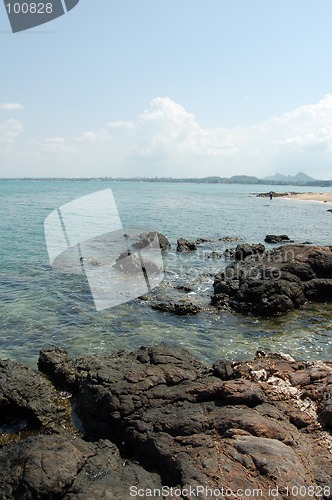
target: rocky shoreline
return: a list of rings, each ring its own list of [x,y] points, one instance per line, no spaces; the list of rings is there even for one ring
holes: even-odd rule
[[[301,361],[284,354],[266,354],[259,350],[255,358],[247,361],[218,361],[208,367],[184,350],[160,344],[130,352],[122,351],[106,356],[89,356],[73,359],[65,349],[53,348],[41,350],[37,372],[15,361],[0,360],[0,500],[22,499],[83,500],[146,498],[244,498],[260,498],[291,499],[332,498],[332,361]],[[219,271],[212,274],[213,288],[201,294],[212,314],[224,310],[259,316],[275,316],[303,306],[306,301],[332,302],[332,246],[316,246],[292,243],[287,235],[267,235],[264,244],[239,243],[238,237],[219,240],[234,246],[221,252],[217,247],[209,247],[211,240],[201,238],[192,242],[182,239],[177,241],[177,253],[189,259],[203,244],[207,250],[206,259],[213,260]],[[184,280],[176,285],[167,284],[160,290],[140,299],[156,310],[177,315],[199,314],[204,306],[191,300],[192,282]],[[171,248],[167,238],[158,233],[161,249],[167,253]],[[125,272],[136,272],[137,262],[133,260],[131,268]],[[182,298],[178,300],[169,299],[175,292]],[[148,241],[154,236],[149,233],[143,237]]]
[[[220,360],[210,367],[200,363],[184,350],[161,344],[153,347],[143,347],[133,353],[122,351],[109,356],[92,356],[73,359],[64,349],[52,348],[40,352],[38,373],[13,361],[0,361],[0,499],[90,499],[169,498],[171,489],[178,494],[172,498],[214,498],[206,495],[206,489],[232,492],[231,498],[240,498],[236,492],[257,490],[262,498],[299,498],[293,493],[301,491],[301,498],[332,498],[332,361],[295,361],[290,356],[257,352],[255,359],[241,362]],[[80,421],[79,430],[74,422]]]
[[[202,310],[225,310],[258,316],[271,317],[302,307],[308,301],[332,303],[332,246],[319,246],[306,242],[299,244],[295,243],[285,234],[280,235],[268,234],[264,238],[265,245],[261,243],[254,244],[242,243],[221,252],[216,246],[209,252],[205,251],[202,257],[215,263],[214,268],[223,270],[212,272],[213,290],[209,303],[204,305],[203,295],[195,293],[195,299],[191,300],[192,284],[188,279],[175,287],[162,285],[148,296],[143,297],[153,309],[178,315],[188,315],[197,314]],[[198,246],[205,242],[206,249],[212,241],[204,238],[194,241],[190,241],[180,238],[177,242],[177,254],[185,256],[195,254],[199,250]],[[169,297],[178,295],[178,300]],[[223,258],[224,262],[217,264]],[[226,241],[232,241],[229,237]]]

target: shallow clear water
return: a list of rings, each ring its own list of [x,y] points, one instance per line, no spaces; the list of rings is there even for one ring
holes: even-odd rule
[[[138,300],[99,312],[95,310],[88,284],[84,276],[59,274],[53,271],[49,264],[44,235],[44,220],[52,210],[80,196],[111,187],[113,192],[124,227],[141,226],[157,230],[167,235],[173,244],[180,237],[191,239],[204,237],[216,239],[227,236],[241,237],[247,242],[262,242],[266,234],[287,234],[296,242],[310,241],[316,244],[331,244],[331,215],[326,204],[291,200],[257,198],[253,193],[270,190],[270,186],[74,181],[0,181],[0,297],[0,357],[9,357],[35,366],[39,350],[48,344],[65,346],[74,356],[96,352],[111,352],[122,348],[133,349],[139,346],[163,341],[188,348],[200,358],[209,361],[222,357],[242,359],[252,356],[258,348],[289,353],[298,358],[332,358],[332,305],[307,304],[305,308],[271,320],[242,316],[209,309],[193,317],[178,317],[152,310],[146,302]],[[179,256],[173,251],[166,256],[166,284],[193,284],[194,295],[208,305],[214,274],[224,266],[224,260],[206,259],[205,252],[215,249],[220,251],[237,244],[217,242],[210,245],[202,245],[197,253],[189,256]],[[279,191],[296,190],[293,186],[279,186]],[[323,192],[324,188],[310,188],[311,191]]]

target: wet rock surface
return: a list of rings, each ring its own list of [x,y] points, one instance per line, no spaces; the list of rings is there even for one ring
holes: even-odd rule
[[[275,244],[284,242],[288,242],[289,243],[291,241],[287,234],[280,235],[268,234],[270,235],[266,235],[264,241],[267,243]]]
[[[290,191],[292,192],[278,192],[272,191],[272,194],[273,198],[276,197],[287,197],[291,195],[295,195],[298,193],[296,192]],[[269,198],[270,196],[270,192],[265,192],[263,193],[257,193],[256,196],[259,197]]]
[[[32,370],[17,362],[6,360],[0,360],[0,431],[13,429],[18,432],[25,431],[33,431],[37,430],[44,433],[61,432],[65,428],[68,418],[68,407],[65,396],[58,393],[52,385],[47,379],[41,377]]]
[[[181,238],[177,240],[177,252],[182,252],[186,253],[191,252],[197,250],[197,246],[196,242],[191,242],[183,238]],[[200,240],[199,243],[202,243],[203,240]]]
[[[162,312],[166,312],[181,316],[198,314],[201,309],[199,305],[189,300],[183,299],[176,301],[170,300],[166,302],[153,302],[151,305],[152,309],[157,310]]]
[[[169,250],[171,249],[171,245],[167,237],[161,233],[159,232],[155,232],[151,231],[153,232],[145,233],[140,235],[140,241],[131,245],[135,249],[141,249],[152,245],[153,247],[157,246],[155,245],[156,237],[158,241],[160,249],[164,251]]]
[[[309,246],[302,245],[286,245],[267,252],[254,251],[254,245],[239,245],[235,252],[235,261],[228,265],[223,272],[216,275],[214,282],[214,295],[212,299],[213,306],[228,307],[238,312],[247,313],[264,316],[271,316],[286,312],[292,309],[301,307],[308,300],[315,300],[325,302],[332,302],[332,247],[325,247]]]
[[[120,455],[118,448],[108,440],[102,440],[95,443],[87,442],[80,438],[66,439],[62,436],[52,435],[30,437],[25,440],[5,446],[0,452],[0,495],[2,499],[78,499],[82,500],[111,498],[121,500],[129,498],[129,485],[140,484],[141,488],[148,489],[161,488],[160,476],[151,472],[147,472],[144,468],[134,462],[123,460]]]
[[[42,397],[39,404],[31,397],[37,414],[42,414],[45,403],[48,415],[59,421],[57,393],[60,389],[71,392],[76,401],[77,411],[84,424],[85,435],[69,434],[56,425],[27,438],[17,435],[0,448],[0,498],[40,499],[130,498],[130,487],[142,488],[147,494],[141,498],[158,498],[150,492],[163,485],[197,492],[181,498],[206,498],[203,492],[196,491],[197,486],[232,490],[235,499],[237,490],[258,488],[262,490],[261,498],[268,498],[269,488],[278,488],[278,499],[290,498],[287,488],[309,485],[325,489],[319,498],[331,498],[332,482],[332,362],[295,361],[289,356],[258,352],[254,360],[238,362],[220,360],[212,366],[205,366],[183,350],[164,345],[159,345],[130,353],[123,351],[107,356],[93,356],[74,359],[63,349],[46,349],[40,354],[39,367],[52,380],[57,390],[41,375],[33,372],[38,394],[47,386],[55,396],[53,407]],[[9,378],[2,376],[0,383],[0,393],[6,395],[12,386]],[[18,397],[16,404],[23,417],[27,407],[26,400]],[[0,413],[6,406],[8,416],[14,406],[7,407],[7,397],[0,397]],[[7,374],[11,364],[14,373],[18,365],[7,360]],[[19,393],[24,393],[25,382],[21,377]],[[300,498],[313,498],[309,493]]]
[[[236,260],[243,260],[250,256],[253,256],[263,254],[265,251],[265,247],[264,245],[259,243],[257,244],[251,244],[246,243],[242,244],[238,244],[235,250],[234,256]]]

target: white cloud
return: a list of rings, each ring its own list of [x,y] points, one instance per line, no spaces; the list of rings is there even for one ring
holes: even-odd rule
[[[15,141],[21,133],[23,128],[22,123],[14,119],[10,119],[0,123],[0,143],[1,149],[7,149],[12,147]]]
[[[23,109],[23,106],[19,103],[0,103],[0,110],[9,112]]]
[[[126,143],[127,155],[133,162],[137,159],[155,162],[158,175],[162,175],[162,169],[168,168],[166,175],[216,175],[227,176],[250,171],[254,175],[266,175],[266,169],[275,168],[279,155],[284,153],[285,149],[314,150],[328,153],[332,152],[332,95],[327,95],[316,104],[304,106],[251,127],[243,128],[225,128],[205,129],[201,127],[194,115],[169,98],[155,98],[150,105],[136,120],[122,128],[122,142]],[[286,167],[290,170],[298,167],[292,154],[292,163]]]
[[[289,149],[293,150],[331,152],[332,150],[332,95],[328,94],[321,100],[317,103],[300,107],[294,111],[272,119],[267,123],[275,137],[275,144],[282,149]]]
[[[89,131],[83,132],[81,136],[77,138],[76,137],[76,141],[84,143],[91,143],[89,144],[98,143],[110,143],[112,139],[112,138],[108,131],[104,128],[101,129],[95,132],[93,131]]]
[[[135,126],[133,122],[127,121],[117,121],[115,122],[108,122],[107,125],[108,127],[118,129],[116,128],[123,129],[121,128],[127,129],[131,129]]]
[[[48,163],[54,169],[49,175],[76,175],[78,171],[83,176],[147,176],[200,177],[212,175],[229,176],[237,174],[255,175],[262,177],[280,170],[293,175],[299,170],[303,170],[315,177],[331,178],[332,146],[332,95],[328,94],[317,103],[306,105],[284,114],[249,127],[225,128],[205,128],[200,125],[195,115],[168,97],[158,97],[152,100],[149,106],[132,121],[110,121],[100,128],[79,133],[76,138],[52,137],[46,138],[41,146],[40,142],[28,146],[42,159],[42,155],[47,155]],[[9,119],[0,131],[0,140],[11,145],[21,130],[21,123]],[[63,165],[67,162],[68,168],[62,172],[57,167],[60,159]]]
[[[65,139],[62,137],[51,137],[45,139],[43,144],[42,147],[42,151],[47,153],[54,154],[72,153],[75,149],[72,147],[67,145]]]
[[[271,120],[271,122],[287,125],[307,126],[310,124],[320,123],[321,124],[331,124],[332,112],[332,94],[327,94],[318,103],[301,106],[291,112],[285,113],[279,117],[276,117]]]
[[[306,133],[296,135],[288,138],[280,142],[280,145],[299,150],[319,150],[323,151],[332,150],[332,126],[328,127],[323,127],[315,131],[311,131]]]
[[[201,128],[194,115],[184,109],[184,107],[168,98],[159,97],[152,100],[148,109],[138,116],[135,122],[117,122],[108,124],[113,128],[122,129],[123,134],[128,134],[127,154],[131,157],[167,159],[171,161],[176,161],[198,157],[229,156],[234,150],[234,144],[226,136],[224,130],[205,130]]]

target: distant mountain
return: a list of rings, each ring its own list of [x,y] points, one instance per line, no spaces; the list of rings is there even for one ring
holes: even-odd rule
[[[277,173],[274,175],[269,176],[262,178],[265,180],[276,182],[284,182],[288,181],[288,176],[282,175],[284,174]]]
[[[300,172],[293,176],[292,181],[295,182],[311,182],[316,180],[318,180],[302,172]]]
[[[272,176],[264,177],[264,180],[274,181],[275,182],[280,182],[301,183],[305,183],[315,181],[317,180],[313,178],[302,172],[300,172],[293,176],[291,175],[285,175],[278,173]]]

